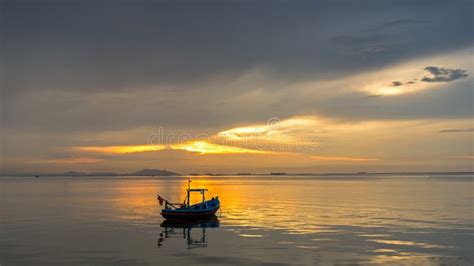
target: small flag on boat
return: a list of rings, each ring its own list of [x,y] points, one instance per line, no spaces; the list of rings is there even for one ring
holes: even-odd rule
[[[164,205],[163,204],[164,199],[159,195],[158,195],[157,199],[158,199],[160,206]]]

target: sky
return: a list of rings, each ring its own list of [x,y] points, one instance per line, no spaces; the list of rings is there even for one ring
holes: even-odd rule
[[[391,1],[387,0],[307,1],[178,1],[6,0],[0,3],[1,117],[1,173],[63,172],[67,171],[98,172],[130,172],[145,168],[165,169],[180,173],[232,173],[243,172],[264,173],[280,171],[292,173],[446,171],[472,171],[474,159],[473,84],[474,64],[473,1]]]

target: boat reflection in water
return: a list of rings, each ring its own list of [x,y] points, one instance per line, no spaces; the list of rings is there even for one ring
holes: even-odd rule
[[[218,218],[214,216],[209,218],[198,220],[166,220],[162,222],[160,226],[165,229],[160,233],[160,236],[157,242],[158,248],[162,246],[164,241],[169,238],[184,238],[186,242],[187,249],[199,248],[203,248],[207,247],[206,228],[215,228],[219,227],[219,222]],[[193,238],[191,232],[193,228],[196,231],[200,231],[201,233],[200,239]]]

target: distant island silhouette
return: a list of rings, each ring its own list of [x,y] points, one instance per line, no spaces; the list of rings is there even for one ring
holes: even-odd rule
[[[181,174],[173,172],[167,170],[149,169],[145,169],[132,173],[126,175],[137,176],[180,176]]]
[[[102,172],[83,172],[71,171],[60,173],[32,173],[10,174],[3,174],[0,176],[32,176],[36,177],[47,176],[69,176],[73,177],[90,176],[182,176],[181,174],[174,172],[166,170],[154,169],[144,169],[135,172],[127,173]]]

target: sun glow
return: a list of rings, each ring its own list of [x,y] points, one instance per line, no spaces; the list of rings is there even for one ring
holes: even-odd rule
[[[395,96],[424,90],[439,87],[439,84],[432,84],[428,83],[422,84],[405,84],[397,86],[387,85],[390,81],[388,80],[380,80],[382,81],[377,81],[365,87],[364,90],[372,95]]]
[[[353,89],[358,90],[369,95],[386,96],[399,96],[407,94],[415,93],[426,90],[438,89],[446,87],[446,82],[427,82],[422,78],[432,76],[425,68],[428,66],[440,66],[448,68],[458,68],[465,69],[469,72],[472,72],[471,55],[471,49],[444,55],[432,56],[427,57],[405,62],[375,71],[360,74],[347,78],[344,82],[348,84]]]
[[[295,140],[297,135],[314,133],[319,122],[318,118],[313,116],[303,116],[299,117],[296,117],[280,120],[276,118],[271,118],[264,124],[243,127],[239,127],[219,132],[216,136],[231,140],[239,140],[250,139],[259,140],[284,141]]]
[[[210,143],[205,141],[193,141],[195,142],[190,142],[183,144],[179,144],[171,145],[171,149],[178,150],[183,150],[191,152],[196,152],[202,154],[246,154],[244,153],[251,154],[270,154],[275,152],[268,151],[248,149],[239,147],[222,145]]]

